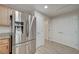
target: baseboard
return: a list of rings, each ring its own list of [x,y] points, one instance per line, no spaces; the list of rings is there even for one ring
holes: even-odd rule
[[[79,49],[66,45],[65,44],[54,41],[46,40],[46,42],[49,41],[53,43],[54,42],[59,44],[64,45],[71,48],[78,50],[79,50]]]

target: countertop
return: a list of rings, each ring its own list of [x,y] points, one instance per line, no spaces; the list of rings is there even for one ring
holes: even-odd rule
[[[11,33],[0,33],[0,39],[9,38],[10,38]]]

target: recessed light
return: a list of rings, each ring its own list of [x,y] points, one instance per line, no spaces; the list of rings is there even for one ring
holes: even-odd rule
[[[43,7],[46,9],[49,7],[46,5]]]

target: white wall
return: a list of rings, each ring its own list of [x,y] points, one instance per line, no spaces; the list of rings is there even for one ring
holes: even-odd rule
[[[35,10],[36,23],[36,48],[37,48],[44,45],[45,33],[45,20],[49,18],[47,17],[36,11]]]
[[[64,44],[71,47],[78,49],[79,49],[79,12],[74,12],[72,13],[64,14],[56,17],[49,21],[49,39],[50,41],[54,41],[59,43]]]

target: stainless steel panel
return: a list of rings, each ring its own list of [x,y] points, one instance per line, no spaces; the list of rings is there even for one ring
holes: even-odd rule
[[[31,53],[35,53],[36,49],[36,18],[35,20],[34,16],[30,15],[28,18],[28,15],[23,14],[25,13],[18,12],[18,13],[17,17],[16,14],[14,19],[19,21],[22,22],[24,22],[23,28],[23,32],[22,34],[21,28],[16,28],[15,30],[15,21],[13,21],[13,44],[12,53],[17,54],[26,54],[30,53],[31,55]],[[16,19],[16,18],[17,18],[18,19]],[[19,20],[19,19],[20,19],[21,20]]]
[[[26,53],[29,54],[27,53],[32,54],[36,52],[36,40],[32,40],[26,43]]]
[[[16,54],[25,54],[26,52],[26,47],[25,49],[26,45],[24,42],[23,44],[21,44],[15,45],[13,51],[14,49],[13,53]]]

